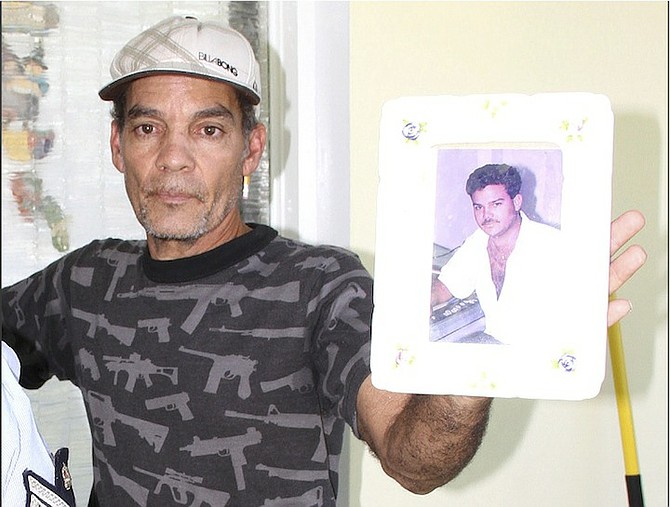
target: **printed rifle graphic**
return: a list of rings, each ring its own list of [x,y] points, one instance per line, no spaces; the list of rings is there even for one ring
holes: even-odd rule
[[[231,334],[236,334],[242,336],[250,336],[255,338],[274,339],[281,339],[298,338],[303,340],[304,344],[304,351],[308,352],[310,348],[310,341],[306,335],[306,327],[296,327],[273,329],[264,328],[258,329],[232,329],[223,325],[218,328],[209,328],[209,331]]]
[[[188,393],[184,392],[176,393],[176,394],[153,398],[145,401],[146,408],[149,410],[154,410],[162,407],[168,411],[178,410],[183,421],[190,420],[194,418],[192,413],[188,406],[190,399]]]
[[[107,461],[101,451],[99,451],[94,445],[93,450],[98,462],[106,465],[113,484],[121,488],[140,506],[146,506],[148,503],[149,490],[138,484],[127,477],[120,475]]]
[[[248,428],[245,434],[228,437],[217,437],[201,440],[198,436],[194,436],[192,443],[184,447],[180,448],[180,450],[189,452],[192,457],[216,454],[223,457],[230,456],[234,471],[238,490],[244,490],[246,487],[244,475],[242,467],[248,463],[244,454],[244,449],[249,446],[259,444],[263,438],[261,434],[256,428]]]
[[[106,361],[106,368],[110,371],[114,372],[114,385],[117,385],[119,371],[125,371],[129,375],[124,389],[132,393],[138,378],[143,379],[147,388],[151,387],[154,384],[149,376],[153,374],[162,375],[169,378],[173,385],[177,385],[178,369],[175,367],[160,367],[155,365],[148,359],[142,359],[139,353],[131,353],[128,358],[104,355],[102,359]]]
[[[301,496],[290,498],[284,498],[278,497],[274,499],[268,499],[263,503],[261,507],[293,507],[297,506],[314,507],[322,507],[323,503],[323,488],[319,486],[306,492]]]
[[[158,342],[161,343],[169,342],[170,340],[169,328],[170,324],[170,319],[166,317],[164,318],[143,319],[138,321],[138,328],[147,328],[148,333],[157,334],[158,336]]]
[[[204,391],[208,393],[217,393],[220,383],[222,379],[231,380],[237,377],[241,377],[238,389],[238,396],[242,399],[246,399],[251,395],[250,380],[250,376],[255,370],[257,361],[245,356],[235,355],[230,355],[222,356],[215,354],[193,350],[180,346],[179,350],[188,354],[204,357],[213,361]]]
[[[186,505],[190,494],[194,497],[190,507],[201,507],[203,503],[207,504],[211,507],[224,507],[228,502],[231,496],[226,492],[213,490],[205,488],[199,485],[203,482],[203,477],[190,476],[170,468],[165,468],[165,474],[159,475],[133,465],[133,469],[143,474],[154,478],[158,480],[156,486],[153,491],[155,495],[159,495],[164,485],[167,486],[171,492],[174,501],[179,504]]]
[[[260,382],[261,390],[266,393],[272,391],[274,391],[286,386],[290,387],[292,391],[297,391],[303,394],[310,392],[314,387],[313,372],[306,366],[301,369],[286,376],[273,380]]]
[[[230,308],[231,316],[236,317],[242,315],[240,303],[242,299],[249,298],[268,301],[297,302],[299,294],[299,281],[294,281],[281,286],[249,290],[243,285],[237,285],[229,282],[223,285],[194,285],[187,287],[172,286],[150,287],[134,291],[118,294],[119,298],[151,297],[159,301],[169,301],[196,300],[196,305],[180,328],[191,335],[202,319],[210,304],[218,305],[227,304]]]
[[[275,477],[287,480],[291,480],[308,482],[312,482],[320,480],[329,480],[330,478],[328,470],[313,470],[291,469],[282,468],[258,464],[256,466],[256,470],[267,472],[269,477]]]
[[[258,254],[255,254],[248,259],[248,264],[237,271],[240,273],[258,273],[260,276],[267,277],[271,275],[279,265],[277,262],[273,263],[267,264],[263,262]]]
[[[111,301],[119,279],[125,275],[127,268],[131,265],[135,265],[138,261],[140,254],[122,252],[117,250],[109,249],[101,252],[100,257],[105,258],[110,266],[114,267],[115,271],[107,291],[104,299],[107,301]]]
[[[112,325],[107,319],[104,314],[97,315],[74,308],[73,307],[72,312],[73,317],[88,322],[89,326],[87,333],[86,333],[89,338],[95,338],[96,331],[98,327],[105,329],[107,333],[117,339],[122,345],[130,346],[134,339],[136,331],[134,328],[116,325]]]
[[[270,405],[268,411],[267,415],[257,415],[228,410],[224,411],[225,416],[229,417],[260,421],[267,424],[272,424],[283,428],[304,429],[308,429],[315,428],[319,430],[319,443],[311,459],[316,462],[325,462],[327,455],[324,432],[323,421],[321,416],[317,414],[281,414],[275,405]],[[331,426],[330,431],[333,431]]]
[[[97,392],[83,390],[84,395],[88,402],[95,426],[102,430],[103,440],[103,444],[116,447],[116,442],[113,431],[112,423],[117,422],[132,427],[138,431],[140,437],[149,443],[153,448],[156,453],[160,452],[169,430],[169,428],[152,422],[139,419],[117,412],[111,401],[111,397]],[[98,432],[94,432],[94,437],[99,441]]]
[[[209,331],[216,332],[235,334],[257,338],[273,339],[290,338],[305,338],[306,329],[303,327],[297,327],[273,329],[235,329],[229,328],[224,325],[219,328],[210,328]]]

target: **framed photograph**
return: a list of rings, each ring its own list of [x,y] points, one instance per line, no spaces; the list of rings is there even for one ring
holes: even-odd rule
[[[557,399],[586,399],[598,394],[605,374],[606,354],[613,117],[607,97],[586,93],[527,94],[403,97],[385,103],[381,118],[375,283],[375,306],[372,331],[372,382],[378,388],[401,392]]]

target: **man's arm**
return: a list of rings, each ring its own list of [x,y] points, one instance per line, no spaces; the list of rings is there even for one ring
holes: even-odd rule
[[[481,443],[487,424],[491,398],[403,394],[384,391],[374,388],[369,376],[361,386],[358,396],[358,428],[362,439],[366,441],[372,451],[378,458],[384,471],[405,488],[416,494],[426,494],[450,481],[469,463]]]
[[[431,291],[431,307],[435,307],[437,305],[445,302],[450,300],[453,296],[449,290],[437,277],[432,280]]]
[[[404,394],[387,392],[374,388],[369,376],[360,388],[357,401],[359,433],[380,461],[384,471],[407,489],[418,494],[428,493],[453,479],[470,461],[479,447],[487,425],[491,400],[487,398]],[[645,262],[647,253],[638,245],[632,245],[610,263],[610,293],[614,292],[634,274]],[[644,216],[636,211],[628,211],[612,222],[611,237],[612,256],[644,226]],[[608,325],[612,325],[630,312],[630,304],[625,300],[610,301],[608,312]]]

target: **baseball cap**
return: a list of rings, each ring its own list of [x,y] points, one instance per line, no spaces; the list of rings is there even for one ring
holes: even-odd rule
[[[260,73],[259,66],[249,42],[238,32],[224,25],[213,22],[202,22],[191,16],[175,16],[166,19],[151,27],[129,41],[115,56],[110,67],[111,81],[99,91],[99,96],[104,100],[114,100],[123,90],[126,84],[136,79],[153,74],[173,73],[182,74],[224,82],[236,87],[248,95],[253,105],[257,105],[261,101],[260,88]]]

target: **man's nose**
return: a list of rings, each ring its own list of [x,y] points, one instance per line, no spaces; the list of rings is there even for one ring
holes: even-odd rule
[[[160,149],[156,162],[158,169],[172,172],[191,169],[193,166],[193,156],[192,147],[187,135],[179,132],[169,132],[165,137]]]

